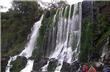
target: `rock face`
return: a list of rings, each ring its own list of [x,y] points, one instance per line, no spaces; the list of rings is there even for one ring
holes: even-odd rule
[[[61,71],[62,72],[67,71],[65,72],[70,72],[71,70],[71,65],[65,62],[63,62],[63,65]]]
[[[1,57],[1,72],[5,72],[5,69],[8,62],[9,58],[8,56],[3,56],[5,57]]]
[[[34,60],[33,69],[33,71],[31,72],[38,72],[42,69],[40,68],[47,64],[48,58],[38,58]]]
[[[96,48],[96,52],[98,52],[100,56],[104,53],[105,54],[104,58],[105,56],[104,60],[108,60],[109,60],[110,52],[109,54],[110,50],[110,46],[109,48],[110,42],[110,36],[109,38],[110,34],[110,23],[109,25],[110,21],[110,7],[109,9],[110,5],[110,2],[108,1],[101,1],[97,2],[98,1],[94,2],[94,11],[93,18],[94,16],[93,20],[94,18],[93,22],[94,20],[93,25],[94,29],[93,32],[94,37],[93,35],[94,40],[93,38],[94,47]],[[105,51],[106,52],[103,51],[104,49]],[[108,61],[106,62],[110,63]]]
[[[51,59],[49,63],[48,68],[47,68],[49,72],[50,72],[54,71],[57,65],[58,61],[59,60],[57,60],[53,58],[54,59]]]
[[[110,32],[110,24],[109,26],[110,20],[110,10],[108,9],[110,6],[110,2],[108,1],[93,1],[95,2],[89,1],[84,1],[82,4],[82,23],[81,38],[81,53],[80,60],[84,62],[88,62],[87,59],[88,61],[91,55],[93,55],[96,57],[93,59],[93,58],[89,60],[96,60],[95,59],[98,61],[99,60],[102,53],[102,50],[105,48],[103,47],[107,41],[107,38],[109,38]],[[100,56],[95,55],[93,54],[96,53]],[[108,44],[108,48],[110,48],[109,46],[110,42]]]
[[[26,66],[27,62],[27,58],[26,57],[18,56],[16,60],[12,62],[11,61],[11,65],[13,65],[11,69],[9,70],[12,72],[19,72]]]
[[[67,72],[77,72],[80,67],[80,65],[78,61],[76,61],[71,64],[64,62],[63,61],[63,65],[61,71],[62,72],[66,71]]]
[[[93,5],[91,1],[83,1],[82,4],[82,17],[84,18],[88,16],[91,16],[93,11],[93,9],[92,11]]]

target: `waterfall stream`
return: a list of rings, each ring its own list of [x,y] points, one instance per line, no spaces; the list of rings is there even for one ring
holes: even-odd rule
[[[48,72],[48,69],[47,69],[49,65],[51,59],[56,59],[58,61],[57,65],[54,70],[54,72],[60,72],[63,66],[64,61],[65,62],[71,65],[74,62],[78,60],[78,58],[80,51],[80,45],[81,29],[81,3],[76,3],[72,8],[72,5],[68,6],[64,7],[66,8],[61,8],[56,11],[56,13],[53,18],[53,28],[52,28],[53,30],[51,34],[53,34],[52,36],[54,36],[54,30],[55,30],[54,25],[56,23],[56,19],[58,16],[58,20],[56,26],[57,27],[56,38],[55,42],[56,42],[55,46],[53,51],[51,51],[51,55],[50,53],[48,57],[49,59],[45,65],[41,67],[41,72]],[[39,34],[39,30],[41,26],[41,23],[43,19],[44,15],[42,15],[39,21],[36,22],[33,26],[29,41],[25,47],[25,49],[19,54],[12,57],[10,57],[10,58],[7,65],[6,70],[5,72],[10,72],[10,68],[13,67],[11,64],[12,61],[15,61],[18,56],[23,56],[27,58],[28,59],[25,68],[20,71],[21,72],[31,72],[33,69],[34,60],[31,60],[28,58],[32,56],[32,53],[35,47],[36,41],[37,43],[37,38]],[[68,15],[67,18],[63,16],[67,16],[66,15],[68,11]],[[72,11],[73,9],[73,13]],[[53,38],[55,37],[51,37]]]
[[[41,18],[41,19],[35,23],[32,29],[32,33],[29,41],[27,44],[27,45],[23,51],[21,52],[19,56],[25,56],[27,58],[31,57],[36,41],[37,36],[38,38],[39,28],[40,28],[43,17],[43,14]]]
[[[10,72],[10,68],[13,66],[10,64],[11,62],[16,60],[17,56],[23,56],[27,58],[27,60],[30,56],[31,57],[33,50],[36,42],[37,36],[38,38],[39,29],[41,25],[41,23],[43,19],[43,15],[42,15],[39,21],[35,22],[35,24],[33,26],[32,31],[29,42],[27,44],[24,50],[18,55],[11,57],[10,58],[7,65],[6,70],[5,72]],[[27,63],[26,67],[22,70],[20,71],[23,72],[31,72],[33,65],[34,60],[28,60]]]
[[[91,0],[90,1],[86,0],[31,0],[27,1],[29,0],[24,1],[20,0],[12,0],[12,7],[6,12],[1,12],[2,20],[2,34],[1,39],[3,43],[1,45],[2,56],[1,57],[1,72],[77,72],[88,71],[92,70],[92,68],[98,72],[100,72],[108,69],[109,71],[110,61],[110,33],[109,24],[110,20],[109,15],[110,15],[109,10],[110,5],[109,7],[110,2],[99,2]],[[4,9],[5,7],[1,5],[1,9]],[[25,38],[27,34],[28,33],[27,39]],[[29,28],[31,32],[29,34]],[[25,41],[26,43],[24,47],[24,45]],[[21,20],[20,22],[18,21]]]
[[[62,16],[62,12],[64,11],[64,14],[65,15],[67,11],[67,7],[66,6],[65,10],[63,10],[63,8],[62,7],[59,13],[59,19],[57,27],[58,27],[57,34],[56,45],[55,49],[49,57],[49,59],[53,59],[53,58],[58,60],[58,62],[57,66],[54,71],[55,72],[60,72],[63,65],[63,62],[66,62],[70,64],[73,62],[78,60],[78,56],[80,51],[79,52],[80,41],[80,37],[81,33],[80,35],[81,31],[80,33],[81,29],[81,4],[78,4],[78,3],[74,5],[74,9],[72,17],[71,18],[71,14],[72,6],[69,6],[69,15],[67,19]],[[45,72],[43,71],[47,71],[47,68],[49,65],[50,60],[49,62],[48,60],[47,64],[42,67],[42,71]],[[72,45],[72,44],[74,44],[74,49]]]

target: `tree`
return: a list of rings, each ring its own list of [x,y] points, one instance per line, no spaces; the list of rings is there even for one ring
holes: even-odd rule
[[[38,2],[32,1],[13,1],[12,6],[11,10],[10,8],[9,11],[5,13],[1,13],[1,33],[2,31],[1,37],[2,45],[1,43],[2,56],[6,55],[4,56],[14,55],[18,53],[22,50],[22,47],[23,49],[27,39],[27,37],[31,30],[31,28],[36,21],[39,20],[40,17],[43,11],[42,12],[42,8],[40,8],[40,6],[36,3]]]

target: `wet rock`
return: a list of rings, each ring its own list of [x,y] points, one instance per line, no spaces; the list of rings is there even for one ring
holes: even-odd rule
[[[47,18],[50,17],[50,11],[47,10],[45,13],[45,17]]]
[[[41,15],[39,15],[35,17],[35,22],[40,20]]]
[[[18,56],[16,60],[12,62],[11,61],[12,68],[9,70],[12,72],[19,72],[26,66],[27,62],[27,58],[22,56]]]
[[[33,69],[33,71],[31,72],[36,72],[41,70],[41,66],[42,67],[47,64],[48,58],[38,58],[34,60]]]
[[[90,1],[83,1],[82,4],[82,17],[84,18],[89,15],[91,15],[92,9],[92,2]]]
[[[9,57],[8,56],[5,56],[1,57],[1,72],[5,72],[6,67],[8,63]]]
[[[70,72],[76,71],[75,72],[80,68],[80,63],[77,61],[76,61],[72,63],[71,67],[71,71]]]
[[[99,54],[97,53],[92,53],[89,58],[89,61],[97,61],[101,58]]]
[[[50,60],[49,65],[47,69],[48,69],[49,72],[50,72],[54,71],[57,66],[58,60],[57,60],[53,58],[51,59]]]
[[[64,71],[69,72],[77,72],[78,68],[79,70],[80,65],[78,61],[73,62],[75,63],[70,64],[66,62],[63,62],[63,66],[62,67],[61,72],[66,72]]]
[[[63,66],[62,67],[61,72],[66,72],[64,71],[69,72],[71,71],[71,65],[69,63],[63,62]]]

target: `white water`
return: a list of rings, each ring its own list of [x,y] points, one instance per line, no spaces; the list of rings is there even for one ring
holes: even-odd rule
[[[79,51],[80,39],[80,32],[81,26],[80,28],[81,19],[80,21],[81,15],[78,13],[77,13],[80,8],[78,8],[78,4],[75,4],[74,6],[74,10],[72,18],[70,18],[71,14],[72,7],[70,5],[69,14],[69,15],[67,19],[62,16],[63,10],[65,8],[61,8],[61,11],[59,13],[59,19],[57,27],[58,28],[57,33],[56,45],[55,49],[49,57],[49,59],[54,58],[58,60],[58,62],[57,67],[56,67],[54,72],[60,72],[63,65],[63,62],[66,62],[71,64],[73,62],[77,60],[78,60]],[[39,29],[40,28],[43,17],[43,15],[40,20],[34,24],[33,29],[32,27],[32,32],[30,36],[30,39],[25,48],[19,55],[19,56],[23,56],[27,58],[27,60],[30,56],[31,57],[33,51],[36,43],[36,38],[38,37]],[[31,72],[33,67],[34,60],[29,60],[28,59],[27,64],[24,69],[23,69],[19,72]],[[16,60],[17,56],[16,57],[14,56],[13,58],[12,56],[8,62],[6,70],[6,72],[10,72],[10,68],[13,66],[9,63],[12,63],[10,62]],[[48,67],[50,61],[48,61],[46,65],[42,67],[42,71],[45,72],[47,71],[47,67]],[[53,19],[53,23],[55,23],[56,19],[55,19],[57,15],[57,11],[56,14],[55,14]],[[67,6],[64,12],[64,14],[66,14],[67,8]],[[75,44],[75,48],[72,47],[73,43],[75,43],[74,46]]]
[[[41,68],[43,72],[47,71],[47,68],[49,64],[49,60],[46,65]],[[56,20],[56,18],[58,11],[57,9],[55,16],[54,14],[53,22],[53,26]],[[54,27],[53,28],[54,30]]]
[[[58,69],[60,69],[63,63],[64,60],[65,59],[66,62],[68,60],[68,58],[71,58],[70,54],[71,55],[72,50],[71,47],[67,48],[68,47],[68,44],[67,44],[68,43],[69,29],[71,24],[71,21],[70,21],[70,14],[71,14],[71,5],[69,10],[68,24],[67,24],[68,26],[67,26],[66,38],[65,41],[62,43],[62,48],[61,49],[62,51],[59,51],[61,52],[60,55],[61,58],[58,58],[59,59],[59,62],[61,66],[58,66]],[[55,54],[52,55],[55,56]],[[68,51],[70,52],[69,54]],[[65,10],[65,11],[67,11]],[[60,49],[59,47],[58,47]],[[67,57],[69,57],[67,58]],[[66,24],[66,23],[65,23]],[[62,35],[61,35],[62,36]],[[57,52],[57,51],[56,51]],[[68,55],[68,56],[67,56]],[[66,59],[65,58],[66,58]],[[57,68],[56,68],[57,69]]]
[[[45,72],[47,71],[47,68],[49,64],[49,60],[46,65],[42,67],[42,71]]]
[[[33,51],[36,43],[36,40],[39,34],[39,29],[41,25],[41,23],[43,19],[43,16],[45,15],[42,15],[39,21],[38,21],[33,25],[32,32],[30,36],[30,39],[25,48],[20,54],[15,56],[11,57],[10,58],[7,65],[6,70],[5,72],[10,72],[10,68],[13,66],[10,64],[11,62],[16,60],[17,56],[23,56],[27,58],[27,60],[30,56],[31,57]],[[24,69],[19,72],[30,72],[31,72],[33,65],[34,60],[33,62],[33,60],[29,60],[28,59],[27,64]],[[27,71],[26,70],[27,68]]]
[[[35,23],[32,29],[31,37],[30,38],[29,42],[28,42],[26,47],[25,48],[20,54],[19,56],[25,56],[27,58],[31,57],[36,41],[37,36],[38,38],[39,28],[40,28],[43,17],[43,14],[41,18],[41,19]]]
[[[28,60],[26,67],[19,72],[31,72],[33,67],[34,60]]]
[[[17,54],[16,56],[10,57],[10,58],[6,67],[6,71],[4,72],[10,72],[10,68],[13,66],[9,63],[11,63],[11,61],[15,61],[17,57]]]
[[[66,62],[71,64],[73,62],[78,60],[78,56],[80,51],[79,52],[80,40],[80,32],[81,26],[80,28],[81,24],[81,13],[80,15],[81,11],[79,6],[78,8],[78,4],[75,4],[74,6],[74,10],[72,18],[70,18],[71,14],[71,9],[72,7],[70,6],[68,19],[64,19],[62,16],[62,12],[63,10],[62,8],[60,12],[59,13],[60,18],[59,16],[58,27],[57,33],[56,46],[54,51],[49,57],[49,59],[54,58],[58,60],[58,63],[56,68],[54,72],[60,72],[61,69],[63,65],[63,62]],[[49,60],[46,65],[42,67],[42,71],[47,71],[47,68],[49,64]],[[75,43],[76,41],[75,48],[72,48],[73,43]],[[67,10],[67,6],[64,13],[65,14]],[[79,12],[79,13],[76,12],[80,11]]]
[[[38,21],[34,24],[32,34],[29,42],[26,47],[20,54],[20,56],[24,56],[28,58],[31,57],[35,44],[38,36],[39,30],[40,26],[41,28],[41,23],[43,19],[43,15],[42,15],[39,21]],[[24,69],[23,69],[19,72],[31,72],[33,67],[34,60],[28,60],[27,64]]]
[[[70,19],[71,10],[71,6],[70,5],[69,14],[68,23],[66,35],[66,39],[65,40],[62,44],[63,45],[59,45],[63,47],[61,47],[62,52],[61,50],[58,57],[57,56],[58,60],[58,65],[55,70],[54,72],[60,72],[61,68],[62,68],[63,64],[64,61],[71,64],[72,63],[72,57],[74,53],[74,59],[73,62],[75,59],[76,61],[78,57],[75,55],[77,55],[76,51],[77,53],[77,45],[74,51],[72,51],[72,46],[71,46],[73,42],[72,41],[73,37],[74,37],[78,37],[78,39],[81,39],[77,36],[78,34],[74,32],[78,32],[79,30],[80,29],[76,29],[75,30],[76,26],[80,26],[76,24],[78,23],[76,23],[78,18],[77,17],[76,12],[78,8],[77,9],[78,5],[77,3],[75,6],[74,4],[74,11],[72,19]],[[77,39],[76,38],[75,38],[77,43],[78,45]],[[58,49],[57,51],[54,51],[58,53]],[[56,56],[54,53],[53,56]],[[59,49],[61,48],[59,47],[58,47]]]

